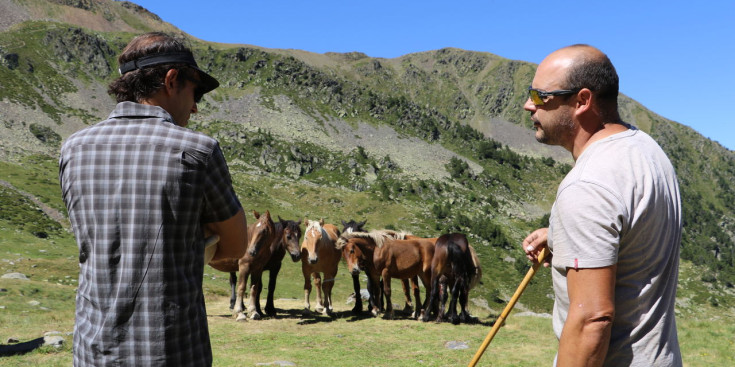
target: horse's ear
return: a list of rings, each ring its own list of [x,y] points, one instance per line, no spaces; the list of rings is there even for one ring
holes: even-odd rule
[[[360,228],[364,226],[366,224],[367,220],[365,220],[363,221],[358,224],[358,228]]]
[[[258,219],[259,219],[260,215],[257,211],[253,210],[252,212],[255,218]]]
[[[323,226],[324,224],[324,219],[322,218],[320,218],[319,222],[320,226]]]
[[[341,220],[342,225],[345,227],[347,226],[347,223],[343,220]]]
[[[269,210],[266,210],[265,214],[266,218],[270,218],[270,215]]]
[[[303,223],[307,228],[309,224],[308,222],[308,219],[305,217],[303,221]]]
[[[279,222],[283,223],[285,222],[280,216],[279,214],[277,217]]]

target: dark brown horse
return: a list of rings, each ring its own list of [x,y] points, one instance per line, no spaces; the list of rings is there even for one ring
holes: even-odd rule
[[[415,277],[420,278],[427,292],[427,300],[431,289],[431,263],[433,258],[435,238],[420,238],[412,235],[410,239],[401,240],[397,239],[386,239],[381,246],[377,247],[372,258],[377,273],[382,277],[384,294],[386,299],[386,306],[384,318],[393,319],[393,309],[391,301],[391,278],[408,279]],[[414,312],[413,317],[419,317],[423,310],[420,295],[420,290],[417,285],[414,289]]]
[[[310,310],[309,298],[312,288],[311,277],[317,290],[317,304],[314,310],[328,315],[332,314],[333,305],[331,292],[335,281],[341,254],[335,245],[340,233],[336,226],[329,224],[325,224],[323,220],[315,221],[304,219],[306,228],[301,248],[302,272],[304,279],[305,309]],[[323,282],[321,273],[325,274]]]
[[[231,302],[231,307],[239,319],[245,318],[244,309],[244,295],[249,275],[251,279],[249,306],[247,312],[251,319],[260,319],[263,314],[260,305],[260,294],[262,290],[262,275],[265,270],[270,272],[267,298],[265,310],[267,315],[274,316],[276,312],[273,302],[273,297],[276,285],[277,276],[280,270],[283,259],[287,251],[294,262],[299,260],[301,253],[299,243],[301,232],[298,222],[278,218],[278,222],[274,223],[268,210],[262,215],[254,211],[254,215],[257,220],[249,226],[248,233],[249,246],[257,246],[258,250],[254,257],[248,252],[238,261],[239,282],[235,272],[230,272],[230,281],[232,293]]]
[[[427,321],[438,304],[438,309],[436,313],[436,322],[442,322],[446,316],[451,323],[456,324],[462,322],[466,323],[475,321],[467,310],[467,302],[470,289],[478,282],[481,276],[481,272],[476,254],[469,244],[465,235],[459,233],[443,234],[437,239],[431,269],[431,291],[422,320]],[[445,305],[450,292],[452,298],[449,305],[449,313],[445,316]],[[457,316],[456,307],[458,299],[462,311]]]
[[[354,293],[355,297],[355,305],[352,310],[351,310],[353,314],[358,314],[362,312],[363,307],[362,303],[362,299],[360,291],[359,272],[357,274],[351,273],[352,277]],[[341,219],[341,222],[343,225],[342,235],[351,233],[356,232],[365,232],[364,225],[366,224],[366,220],[361,222],[357,222],[351,219],[348,223]]]

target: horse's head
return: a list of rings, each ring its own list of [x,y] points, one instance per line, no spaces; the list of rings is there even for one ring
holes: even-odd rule
[[[364,225],[365,225],[367,220],[360,222],[355,222],[357,221],[351,219],[348,223],[343,220],[341,220],[343,227],[342,233],[361,232],[365,232]]]
[[[347,263],[348,270],[351,274],[356,275],[362,270],[359,264],[361,259],[363,258],[363,254],[359,246],[357,246],[354,239],[346,239],[341,236],[338,242],[338,248],[341,247],[342,255]]]
[[[250,229],[250,233],[248,233],[249,240],[248,247],[248,254],[251,256],[255,256],[263,246],[270,246],[271,243],[275,234],[275,227],[268,210],[265,214],[261,215],[255,211],[253,211],[256,221]]]
[[[304,238],[301,246],[302,256],[306,256],[306,260],[311,264],[316,264],[318,260],[318,247],[323,237],[327,236],[323,228],[324,222],[322,218],[320,221],[315,221],[304,219],[304,223],[306,227]]]
[[[281,239],[281,244],[291,257],[294,262],[298,261],[301,256],[301,251],[299,243],[302,233],[299,224],[299,222],[290,220],[282,220],[279,215],[278,219],[283,229],[283,233]]]

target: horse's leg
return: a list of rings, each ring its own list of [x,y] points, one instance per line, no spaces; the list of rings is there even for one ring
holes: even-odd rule
[[[357,314],[361,313],[363,308],[361,295],[360,290],[359,274],[352,274],[353,287],[355,296],[355,305],[351,311],[353,314]]]
[[[385,312],[383,316],[384,319],[394,319],[393,310],[391,299],[391,279],[388,270],[384,269],[382,272],[383,292],[385,296],[386,305],[385,308]]]
[[[430,267],[429,270],[421,273],[419,275],[423,284],[425,288],[425,299],[422,304],[420,297],[417,296],[416,302],[417,304],[415,308],[421,318],[425,312],[425,307],[428,303],[432,289],[431,281],[432,277]],[[418,284],[416,287],[418,288]]]
[[[313,279],[314,287],[316,288],[317,296],[316,298],[317,304],[315,307],[315,311],[320,313],[324,313],[324,302],[323,297],[322,284],[321,273],[315,271],[313,274],[314,281]]]
[[[237,273],[235,272],[230,272],[230,276],[229,281],[231,290],[230,309],[234,310],[236,300],[237,296]],[[240,307],[244,308],[244,305]]]
[[[464,283],[462,288],[461,288],[459,301],[460,303],[460,322],[467,323],[472,323],[476,321],[470,314],[467,309],[468,300],[469,292],[469,285],[470,281],[468,278],[464,278]]]
[[[446,303],[448,296],[448,291],[447,278],[444,276],[440,276],[437,285],[439,288],[437,291],[439,299],[438,300],[439,303],[438,308],[436,322],[443,322],[445,316],[446,316],[445,312],[446,308]]]
[[[405,312],[409,312],[414,308],[413,305],[411,298],[411,293],[412,287],[409,287],[409,279],[402,279],[401,281],[402,283],[402,287],[405,298],[405,305],[403,311]],[[410,280],[413,280],[417,282],[419,278],[414,277],[414,278]]]
[[[368,274],[368,290],[370,295],[369,300],[371,308],[371,312],[373,316],[377,316],[379,312],[382,312],[382,305],[380,302],[382,295],[382,289],[380,281],[379,276],[375,270],[371,270]]]
[[[452,286],[452,297],[449,306],[449,313],[448,320],[453,324],[459,324],[460,321],[458,316],[456,310],[457,301],[459,297],[460,288],[463,288],[463,283],[462,276],[456,276],[454,283]]]
[[[274,294],[276,286],[277,276],[280,270],[281,264],[279,261],[270,271],[269,276],[269,281],[267,293],[267,299],[265,309],[266,314],[269,316],[276,316],[276,310],[274,306]]]
[[[262,318],[262,313],[259,300],[262,289],[262,273],[258,274],[251,274],[251,284],[250,301],[248,309],[249,314],[251,319],[256,320]]]
[[[431,279],[432,284],[431,291],[426,293],[429,294],[429,298],[428,298],[424,307],[425,308],[424,313],[421,318],[422,322],[427,322],[431,314],[434,309],[437,302],[437,298],[438,296],[437,292],[439,288],[438,285],[438,278],[432,272],[432,281]]]
[[[420,296],[420,288],[418,284],[418,278],[419,277],[415,276],[411,278],[411,287],[413,291],[414,297],[414,302],[415,306],[412,315],[411,313],[411,318],[416,319],[420,317],[421,310],[422,310],[424,305],[422,304]]]
[[[310,268],[304,267],[302,265],[302,271],[304,279],[304,306],[306,311],[310,310],[310,305],[309,301],[310,295],[312,289],[311,278],[311,272]]]
[[[323,281],[324,295],[324,313],[327,315],[332,315],[333,311],[332,294],[332,290],[334,286],[336,278],[336,268],[335,271],[331,273],[325,273],[325,280]]]
[[[237,288],[237,296],[235,308],[233,311],[237,318],[241,319],[240,315],[244,309],[244,296],[248,278],[250,270],[250,264],[246,262],[241,259],[239,262],[239,276]]]

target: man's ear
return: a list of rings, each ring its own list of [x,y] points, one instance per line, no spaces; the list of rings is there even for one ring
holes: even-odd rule
[[[587,88],[582,88],[576,95],[576,106],[575,114],[580,115],[585,113],[591,110],[592,105],[595,101],[594,95],[593,95],[591,90]]]
[[[179,86],[178,76],[179,70],[175,69],[169,69],[166,74],[164,80],[164,89],[167,94],[172,94]]]

